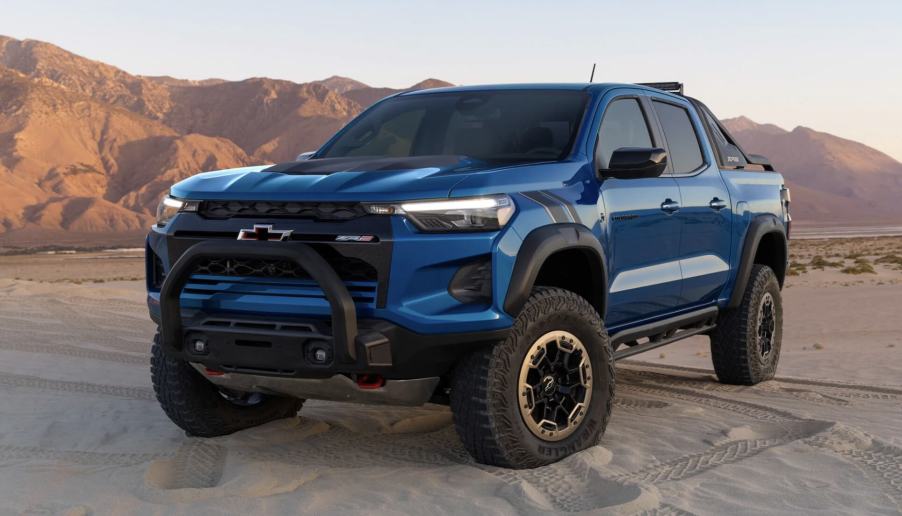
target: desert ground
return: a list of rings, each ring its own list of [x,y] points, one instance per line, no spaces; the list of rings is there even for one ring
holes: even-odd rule
[[[392,514],[495,514],[565,512],[633,514],[794,514],[805,513],[900,514],[902,504],[902,237],[794,241],[791,273],[784,291],[785,331],[778,379],[754,387],[720,386],[712,376],[707,338],[699,337],[656,350],[618,364],[616,411],[601,445],[535,471],[511,471],[474,464],[457,440],[447,407],[387,408],[310,401],[297,417],[217,439],[190,439],[170,422],[157,405],[149,382],[148,349],[154,330],[144,308],[142,250],[0,256],[0,514],[278,514],[293,513]]]

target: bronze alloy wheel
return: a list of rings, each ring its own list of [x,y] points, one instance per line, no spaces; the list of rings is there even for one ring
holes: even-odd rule
[[[776,320],[774,299],[770,292],[765,292],[762,297],[759,306],[757,324],[757,334],[759,345],[758,351],[762,359],[767,359],[773,350],[776,327]]]
[[[559,441],[571,435],[579,426],[585,417],[592,397],[592,366],[586,349],[581,341],[571,333],[564,331],[552,331],[543,335],[534,342],[526,354],[520,370],[518,396],[520,412],[526,425],[533,435],[545,441]]]

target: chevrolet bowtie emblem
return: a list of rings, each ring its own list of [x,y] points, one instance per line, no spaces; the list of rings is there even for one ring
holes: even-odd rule
[[[244,229],[240,230],[237,239],[242,240],[273,241],[285,241],[289,238],[293,231],[294,230],[274,230],[272,225],[261,225],[255,224],[253,229]]]

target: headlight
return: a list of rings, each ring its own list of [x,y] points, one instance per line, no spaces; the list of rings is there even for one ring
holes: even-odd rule
[[[416,201],[394,204],[368,204],[364,205],[368,213],[385,215],[404,214],[419,230],[427,232],[471,231],[488,231],[497,230],[506,225],[516,211],[512,198],[506,195],[491,196],[456,199]]]
[[[175,217],[179,212],[190,212],[197,211],[198,205],[198,201],[191,201],[179,199],[167,195],[162,200],[157,208],[156,219],[156,223],[159,227],[163,227]]]

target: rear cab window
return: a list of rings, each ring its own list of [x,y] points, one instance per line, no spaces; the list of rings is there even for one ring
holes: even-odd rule
[[[665,139],[668,146],[668,159],[671,164],[674,175],[682,175],[691,174],[699,170],[705,163],[700,142],[694,125],[687,109],[680,106],[659,100],[653,99],[652,104],[662,127]]]

